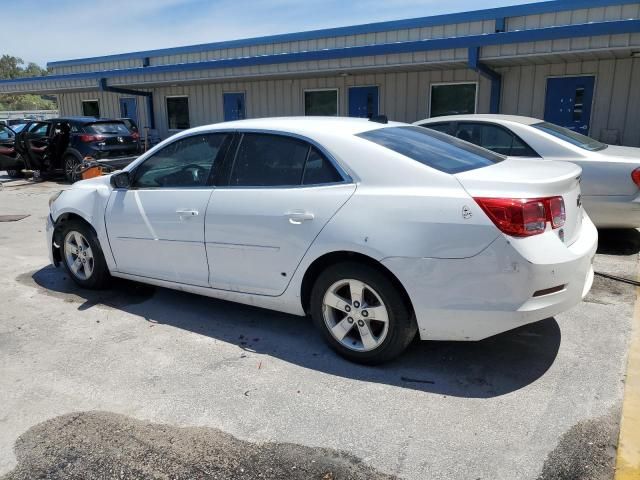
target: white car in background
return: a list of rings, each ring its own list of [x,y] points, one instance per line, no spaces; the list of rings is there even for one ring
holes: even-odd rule
[[[299,315],[310,314],[330,346],[349,359],[367,364],[389,360],[404,350],[417,333],[425,340],[477,340],[558,314],[579,303],[592,284],[597,232],[580,205],[580,167],[567,163],[511,160],[444,134],[401,123],[379,123],[362,119],[305,117],[246,120],[194,128],[169,138],[117,174],[79,182],[51,199],[47,230],[49,254],[54,265],[63,264],[75,282],[87,288],[103,288],[110,275]]]
[[[640,148],[608,145],[566,128],[534,118],[519,116],[484,114],[436,117],[419,121],[414,124],[449,134],[501,154],[513,157],[569,161],[582,167],[582,201],[591,219],[598,228],[640,228]]]

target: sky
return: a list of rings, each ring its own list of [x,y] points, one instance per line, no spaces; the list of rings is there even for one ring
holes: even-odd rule
[[[374,22],[417,17],[527,3],[535,0],[256,0],[35,0],[7,1],[2,0],[3,21],[0,30],[0,54],[9,54],[43,66],[52,61],[195,44]]]

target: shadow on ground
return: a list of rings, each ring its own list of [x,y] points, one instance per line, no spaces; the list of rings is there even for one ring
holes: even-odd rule
[[[640,253],[640,232],[636,229],[603,229],[598,231],[599,236],[597,253],[608,255],[631,255]]]
[[[84,310],[96,305],[102,305],[140,316],[142,321],[168,325],[238,345],[244,350],[272,356],[297,365],[338,376],[451,396],[483,398],[499,396],[519,389],[530,384],[542,376],[554,362],[561,342],[561,332],[555,320],[551,318],[478,342],[423,342],[416,340],[400,358],[388,364],[376,367],[365,367],[348,362],[330,351],[315,331],[310,320],[299,317],[171,290],[115,280],[113,289],[99,292],[80,289],[68,277],[64,270],[49,266],[33,273],[20,276],[17,281],[39,288],[41,293],[80,304],[78,310]]]
[[[359,459],[343,452],[321,448],[313,448],[287,443],[272,443],[256,444],[240,440],[219,430],[201,427],[181,428],[165,425],[142,422],[125,416],[107,412],[81,412],[53,418],[31,428],[16,441],[15,450],[18,461],[18,466],[1,480],[28,480],[37,478],[58,479],[163,478],[180,479],[213,478],[232,480],[282,479],[287,480],[335,480],[342,479],[365,480],[391,480],[395,478],[378,472],[366,465]]]

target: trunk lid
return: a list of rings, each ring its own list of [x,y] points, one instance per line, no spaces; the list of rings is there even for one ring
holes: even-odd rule
[[[556,231],[568,246],[578,237],[581,229],[583,213],[580,190],[581,168],[574,164],[565,162],[513,159],[507,159],[502,162],[482,168],[459,173],[454,175],[466,191],[473,197],[529,199],[544,198],[556,196],[563,196],[566,214],[565,225]]]

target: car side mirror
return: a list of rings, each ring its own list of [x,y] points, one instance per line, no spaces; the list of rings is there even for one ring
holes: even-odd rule
[[[128,171],[122,171],[111,175],[110,182],[113,187],[119,189],[126,189],[130,187],[131,181],[130,176]]]

